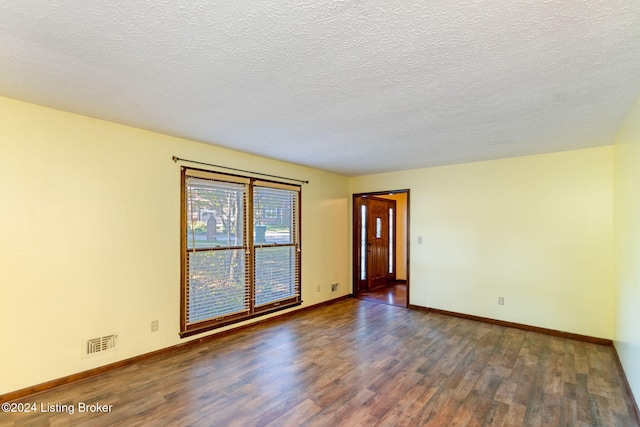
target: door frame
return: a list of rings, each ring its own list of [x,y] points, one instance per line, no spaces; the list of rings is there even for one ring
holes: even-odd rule
[[[362,193],[353,193],[352,198],[352,290],[354,297],[358,297],[359,293],[358,284],[360,280],[360,259],[358,255],[358,250],[360,243],[358,239],[359,230],[357,226],[359,222],[359,210],[357,204],[358,197],[372,197],[399,194],[402,193],[406,194],[406,232],[400,240],[396,235],[396,247],[404,244],[406,252],[406,263],[405,268],[406,276],[407,296],[406,307],[410,306],[410,236],[410,189],[400,189],[396,190],[379,191]],[[397,206],[396,208],[396,224],[397,222]],[[396,273],[397,271],[397,257],[396,259]],[[395,252],[397,256],[397,249]]]

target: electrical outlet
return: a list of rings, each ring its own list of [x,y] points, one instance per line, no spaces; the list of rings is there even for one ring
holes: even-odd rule
[[[158,320],[155,320],[151,322],[151,332],[155,332],[158,331],[159,327],[159,323]]]
[[[317,287],[317,292],[321,292],[321,287],[319,284]]]
[[[331,292],[336,292],[338,290],[339,284],[340,283],[335,283],[331,285]]]
[[[498,297],[498,304],[500,305],[504,305],[504,297]]]

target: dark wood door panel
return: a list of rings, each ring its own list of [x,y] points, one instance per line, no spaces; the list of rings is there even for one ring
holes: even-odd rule
[[[375,198],[368,198],[368,205],[369,209],[367,237],[368,253],[367,259],[368,263],[368,287],[370,290],[388,284],[389,268],[389,209],[393,201]]]

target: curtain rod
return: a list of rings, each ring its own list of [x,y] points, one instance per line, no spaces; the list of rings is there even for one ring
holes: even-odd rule
[[[180,158],[174,155],[171,159],[175,162],[181,161],[203,165],[235,171],[274,178],[283,179],[291,181],[299,182],[307,185],[310,181],[290,178],[274,175],[240,169],[218,165],[202,162]]]

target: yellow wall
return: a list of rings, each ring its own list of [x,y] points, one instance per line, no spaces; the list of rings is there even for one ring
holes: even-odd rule
[[[0,394],[12,391],[187,341],[179,339],[179,223],[180,167],[171,160],[172,155],[221,165],[310,180],[310,184],[303,186],[303,249],[302,282],[304,306],[349,294],[350,283],[350,207],[349,178],[84,117],[0,97],[0,201],[0,322],[2,329],[0,360]],[[120,347],[117,351],[82,359],[81,350],[84,340],[116,332],[120,335]],[[150,333],[151,320],[159,320],[159,332]],[[341,283],[339,292],[330,293],[330,283]]]
[[[612,146],[600,148],[358,177],[352,180],[353,193],[369,192],[392,188],[409,188],[411,192],[410,215],[410,300],[413,304],[603,338],[613,338],[612,285],[613,270],[612,251]],[[503,307],[497,304],[498,297],[506,298]],[[424,242],[417,244],[418,235]]]
[[[615,224],[616,280],[615,293],[615,345],[631,387],[636,398],[636,402],[640,405],[640,97],[617,137],[614,147],[615,157],[615,195]]]

